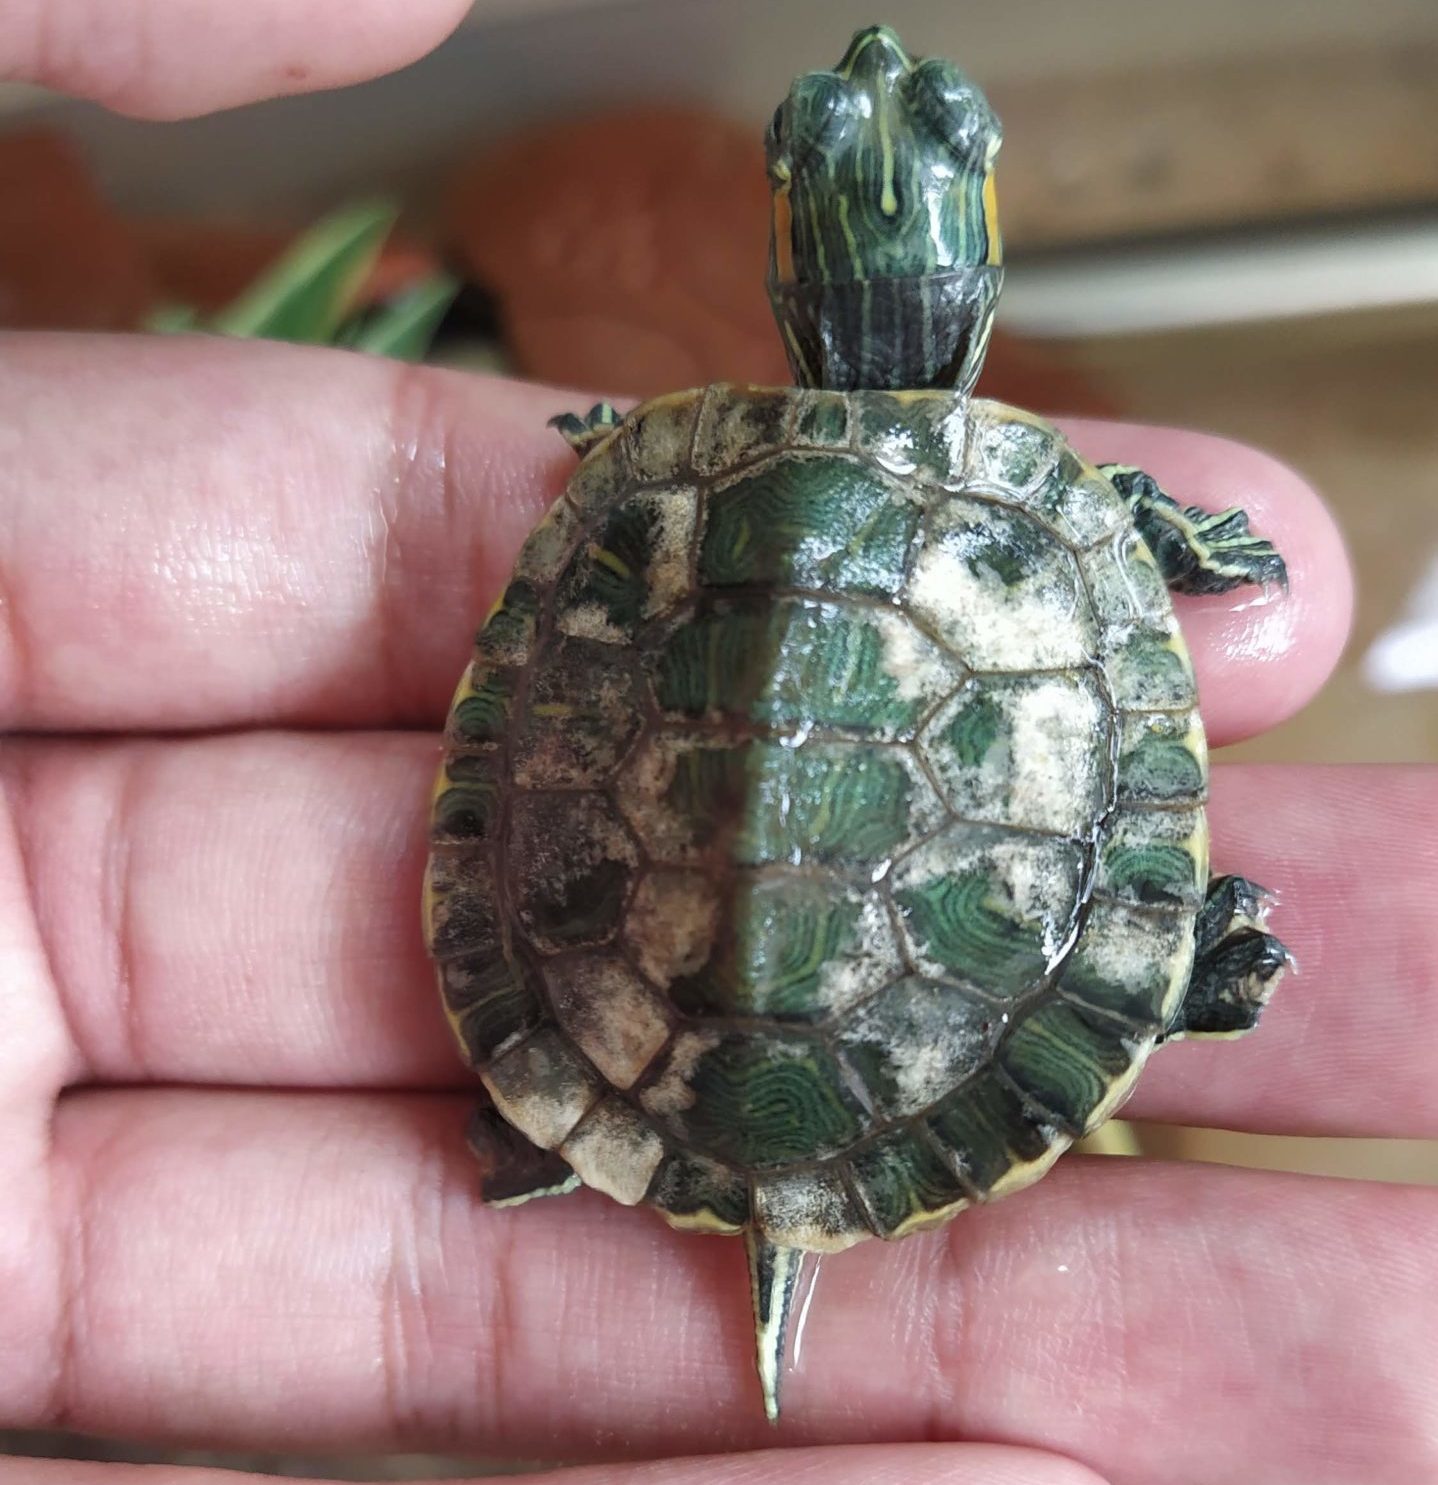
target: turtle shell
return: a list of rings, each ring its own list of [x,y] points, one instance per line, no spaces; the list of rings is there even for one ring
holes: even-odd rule
[[[1033,415],[948,392],[854,393],[717,386],[647,402],[589,455],[524,549],[455,698],[434,803],[425,926],[458,1042],[509,1122],[621,1203],[651,1203],[677,1225],[732,1232],[753,1225],[778,1244],[832,1251],[868,1235],[895,1237],[1037,1179],[1066,1146],[1115,1111],[1175,1009],[1191,970],[1194,920],[1207,878],[1205,749],[1191,669],[1161,577],[1114,487]]]

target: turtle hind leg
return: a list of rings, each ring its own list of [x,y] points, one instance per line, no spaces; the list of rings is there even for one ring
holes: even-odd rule
[[[466,1139],[482,1166],[481,1196],[486,1205],[513,1206],[538,1197],[565,1194],[578,1188],[580,1179],[562,1158],[533,1144],[506,1122],[492,1105],[482,1104],[471,1113]]]
[[[1233,1038],[1253,1031],[1283,972],[1294,964],[1290,951],[1265,928],[1268,900],[1265,890],[1241,876],[1224,876],[1211,879],[1206,901],[1197,919],[1195,961],[1189,984],[1166,1038]]]
[[[584,416],[572,413],[560,414],[548,420],[548,426],[555,428],[581,458],[606,439],[622,422],[622,415],[611,405],[605,402],[596,403]]]
[[[1115,486],[1130,507],[1138,530],[1151,550],[1168,586],[1176,592],[1203,595],[1221,594],[1243,584],[1287,584],[1287,570],[1283,558],[1268,541],[1250,532],[1248,513],[1235,507],[1215,514],[1180,504],[1163,491],[1153,476],[1131,466],[1101,465],[1100,470]]]
[[[777,1423],[780,1412],[780,1387],[786,1354],[788,1333],[804,1259],[804,1251],[774,1244],[753,1229],[746,1229],[745,1238],[750,1274],[756,1337],[756,1360],[766,1416],[771,1423]]]

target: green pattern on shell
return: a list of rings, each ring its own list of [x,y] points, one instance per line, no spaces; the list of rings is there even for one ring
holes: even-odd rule
[[[1038,418],[948,394],[717,388],[648,403],[582,463],[486,627],[452,713],[433,817],[427,927],[455,1031],[507,1117],[529,1135],[570,1152],[592,1182],[622,1201],[648,1200],[678,1224],[731,1231],[753,1221],[783,1240],[835,1248],[866,1234],[897,1235],[1038,1176],[1072,1135],[1113,1108],[1173,1010],[1191,963],[1193,920],[1206,878],[1206,760],[1190,668],[1161,585],[1116,491]]]

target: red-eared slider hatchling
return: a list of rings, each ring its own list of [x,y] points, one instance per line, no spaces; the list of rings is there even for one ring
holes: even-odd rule
[[[773,214],[770,293],[796,386],[716,385],[555,421],[582,459],[567,488],[526,544],[455,696],[433,811],[424,918],[453,1030],[490,1096],[473,1127],[486,1200],[503,1205],[585,1184],[697,1231],[744,1235],[750,1258],[763,1404],[774,1418],[800,1256],[910,1234],[1037,1180],[1066,1147],[1116,1112],[1152,1049],[1168,1039],[1249,1032],[1289,957],[1264,927],[1264,894],[1244,878],[1208,876],[1205,745],[1192,670],[1168,597],[1284,581],[1284,562],[1236,510],[1213,516],[1177,503],[1140,469],[1090,464],[1040,417],[972,397],[1003,277],[992,176],[1000,129],[981,93],[948,61],[912,59],[886,27],[860,31],[835,69],[800,76],[768,128]]]

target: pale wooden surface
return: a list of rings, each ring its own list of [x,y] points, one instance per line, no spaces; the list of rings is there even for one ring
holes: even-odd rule
[[[1352,47],[1206,64],[1176,63],[1157,68],[996,85],[989,90],[1006,132],[998,182],[1005,236],[1010,250],[1070,245],[1088,240],[1394,208],[1438,199],[1438,44],[1422,41],[1400,45]]]

